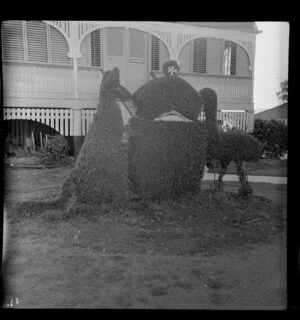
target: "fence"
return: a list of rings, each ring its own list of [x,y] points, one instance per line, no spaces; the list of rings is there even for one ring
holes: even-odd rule
[[[4,115],[3,120],[33,120],[48,125],[61,134],[65,136],[74,136],[74,110],[70,108],[20,108],[13,107],[9,108],[3,108]],[[217,115],[217,119],[219,123],[226,121],[232,124],[237,128],[244,131],[251,131],[253,127],[253,123],[251,121],[251,114],[249,112],[241,110],[237,111],[231,110],[218,110]],[[89,130],[93,120],[96,110],[97,109],[81,109],[79,115],[80,119],[78,125],[81,126],[80,131],[82,136],[85,136]],[[125,112],[126,123],[128,123],[128,119],[133,115],[128,110],[123,108],[122,111],[123,117]],[[201,112],[198,119],[201,121],[205,121],[205,116],[204,112]]]
[[[238,129],[245,131],[251,131],[252,126],[251,124],[251,120],[247,111],[241,110],[236,111],[234,110],[217,110],[217,121],[220,125],[221,124],[225,121],[227,121]],[[205,113],[202,111],[197,119],[204,122],[206,118]]]
[[[68,109],[44,108],[4,108],[4,112],[3,117],[4,120],[31,120],[39,122],[48,125],[61,134],[65,136],[73,136],[73,116],[72,109]]]

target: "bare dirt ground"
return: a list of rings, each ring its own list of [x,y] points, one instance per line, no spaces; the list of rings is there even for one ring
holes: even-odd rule
[[[59,196],[62,183],[70,172],[71,168],[55,168],[51,169],[7,169],[6,181],[5,230],[5,256],[6,298],[4,305],[18,308],[153,308],[176,309],[284,309],[286,305],[286,230],[285,226],[286,202],[286,185],[253,184],[254,193],[276,200],[275,204],[259,198],[248,206],[227,195],[204,195],[196,200],[187,200],[179,203],[141,204],[147,207],[113,215],[104,208],[94,209],[94,215],[85,217],[79,215],[70,219],[61,219],[61,211],[53,209],[36,210],[33,205],[15,207],[15,203],[33,201],[53,201]],[[226,182],[225,191],[236,192],[239,184]],[[203,190],[209,190],[211,182],[203,182]],[[218,207],[222,207],[223,213],[218,211]]]

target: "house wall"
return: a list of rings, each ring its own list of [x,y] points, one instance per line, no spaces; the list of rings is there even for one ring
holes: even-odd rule
[[[80,110],[87,108],[96,108],[98,104],[100,83],[102,78],[100,67],[87,67],[88,51],[87,45],[90,40],[91,32],[98,29],[103,30],[114,27],[137,30],[146,34],[148,38],[155,35],[160,41],[160,69],[163,61],[169,59],[183,62],[180,75],[193,85],[198,91],[205,87],[209,87],[217,91],[219,99],[219,108],[226,109],[246,110],[253,113],[253,79],[251,75],[254,66],[255,44],[255,33],[235,30],[205,27],[196,27],[178,23],[151,22],[101,21],[44,21],[62,35],[61,39],[55,42],[56,48],[60,48],[58,43],[63,43],[64,51],[67,56],[66,60],[70,59],[70,65],[58,65],[17,62],[3,62],[3,88],[4,106],[9,107],[69,108],[74,109],[73,115],[74,135],[80,135],[81,129],[75,127],[81,124],[81,114]],[[219,72],[214,65],[209,63],[214,55],[219,54],[216,46],[218,42],[213,39],[225,39],[236,42],[238,46],[237,59],[237,67],[238,77],[232,76],[225,77],[213,74]],[[193,48],[191,44],[193,40],[200,37],[209,38],[207,59],[208,63],[208,75],[193,74],[190,68]],[[146,58],[148,62],[148,81],[150,77],[151,65],[148,52]],[[102,46],[105,54],[105,40]],[[105,67],[105,55],[102,59]],[[56,50],[56,58],[60,51]],[[181,59],[184,54],[185,58]]]

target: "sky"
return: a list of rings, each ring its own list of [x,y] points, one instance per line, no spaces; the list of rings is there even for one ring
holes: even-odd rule
[[[289,23],[285,22],[256,22],[258,29],[263,32],[257,35],[256,42],[256,51],[254,73],[254,106],[255,112],[257,112],[280,105],[283,102],[277,98],[276,92],[280,91],[280,84],[283,80],[288,79],[288,61],[289,39]]]

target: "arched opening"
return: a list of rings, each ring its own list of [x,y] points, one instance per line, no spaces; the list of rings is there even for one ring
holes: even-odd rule
[[[207,38],[202,37],[202,38],[193,39],[185,44],[180,51],[179,55],[180,71],[181,72],[212,75],[235,76],[251,77],[251,72],[249,69],[250,63],[248,55],[244,48],[234,42],[225,39]]]
[[[34,150],[38,151],[41,147],[45,145],[46,135],[59,135],[60,133],[51,127],[46,124],[39,122],[31,120],[16,119],[14,120],[3,120],[3,135],[5,143],[5,154],[8,156],[12,156],[16,155],[16,148],[21,149],[28,150]]]
[[[161,71],[163,63],[170,59],[169,50],[161,39],[149,33],[134,28],[116,27],[103,27],[95,30],[87,34],[83,39],[80,46],[80,52],[82,57],[78,59],[78,64],[79,68],[99,69],[101,67],[105,70],[111,70],[115,67],[120,68],[120,76],[121,84],[127,88],[133,93],[143,84],[150,80],[150,71]]]

